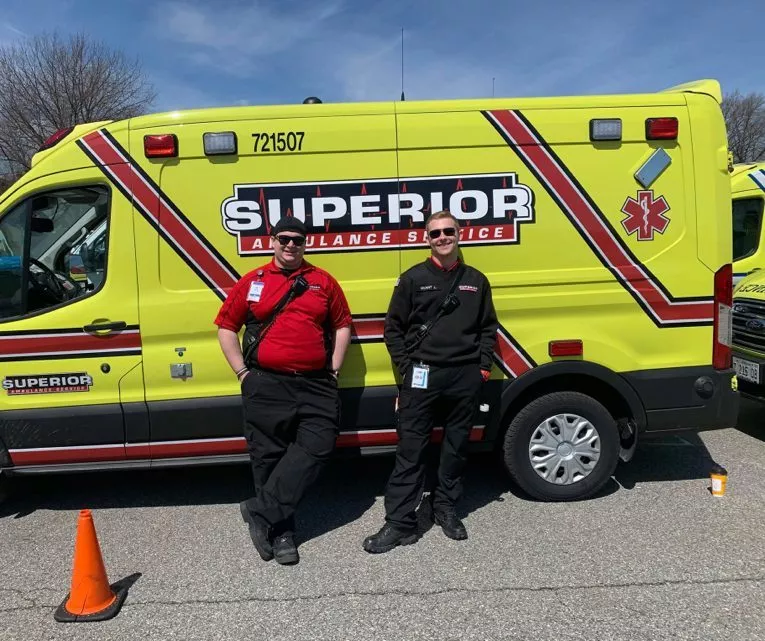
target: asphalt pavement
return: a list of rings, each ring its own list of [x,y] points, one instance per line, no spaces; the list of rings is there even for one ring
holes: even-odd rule
[[[438,527],[430,527],[418,543],[383,555],[369,555],[361,548],[362,539],[382,526],[383,493],[392,458],[336,459],[301,507],[298,520],[301,563],[290,568],[260,561],[237,508],[252,488],[247,466],[233,466],[20,478],[0,511],[0,639],[262,639],[475,639],[562,640],[764,639],[765,628],[765,407],[744,401],[738,428],[641,443],[633,463],[620,467],[613,482],[597,498],[575,503],[539,503],[525,498],[489,456],[472,457],[466,480],[462,513],[471,538],[460,543],[447,539]],[[91,508],[109,580],[130,585],[126,602],[116,617],[106,622],[57,623],[52,615],[69,590],[78,511]],[[725,497],[710,496],[709,469],[717,461],[730,473]]]

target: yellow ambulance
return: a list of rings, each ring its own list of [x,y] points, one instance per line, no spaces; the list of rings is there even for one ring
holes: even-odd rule
[[[0,197],[0,362],[0,467],[5,475],[246,461],[239,385],[220,352],[212,319],[238,277],[270,260],[269,226],[285,214],[301,217],[311,229],[306,258],[335,275],[346,293],[354,317],[353,340],[340,380],[343,408],[337,450],[360,454],[388,451],[396,444],[395,413],[398,382],[383,340],[383,320],[398,274],[429,256],[424,228],[428,214],[448,207],[461,221],[462,257],[489,277],[500,322],[492,378],[485,386],[470,439],[474,450],[497,451],[518,485],[539,500],[577,500],[603,489],[621,459],[629,460],[639,439],[674,431],[733,427],[739,405],[729,343],[732,271],[728,154],[719,83],[703,80],[652,94],[340,104],[321,103],[191,110],[80,125],[54,134],[35,157],[32,169]]]
[[[732,321],[733,364],[737,374],[738,387],[742,395],[757,400],[765,401],[765,327],[765,271],[759,269],[741,279],[734,290]]]
[[[733,230],[733,255],[734,285],[751,272],[765,267],[765,243],[763,239],[763,210],[765,203],[765,162],[734,165],[731,175]]]

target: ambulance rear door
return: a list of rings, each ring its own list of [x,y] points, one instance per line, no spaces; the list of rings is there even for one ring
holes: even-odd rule
[[[16,467],[101,466],[126,459],[126,437],[122,401],[137,410],[136,414],[145,416],[141,367],[141,344],[137,304],[137,290],[130,202],[110,187],[103,175],[95,167],[64,172],[60,181],[37,180],[5,205],[0,216],[0,360],[2,364],[2,389],[0,393],[0,435]],[[145,417],[133,440],[147,440]]]

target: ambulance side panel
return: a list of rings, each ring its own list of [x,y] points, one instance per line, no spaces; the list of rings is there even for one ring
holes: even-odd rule
[[[498,366],[510,380],[521,379],[538,367],[567,360],[568,381],[560,384],[571,388],[571,362],[589,362],[621,376],[640,398],[655,430],[677,425],[677,412],[704,405],[693,396],[694,368],[711,364],[713,275],[730,249],[729,234],[715,222],[723,196],[717,158],[699,158],[714,163],[709,171],[695,166],[693,143],[696,135],[683,94],[656,95],[648,105],[629,98],[598,107],[554,106],[543,101],[487,101],[471,109],[443,109],[430,112],[409,102],[397,105],[400,182],[427,171],[434,176],[499,176],[493,190],[509,184],[528,193],[507,196],[517,206],[513,211],[490,193],[451,201],[451,209],[461,220],[464,259],[488,275],[501,325]],[[678,140],[646,141],[647,119],[675,117],[679,125]],[[596,142],[590,140],[591,120],[621,118],[622,136],[620,141]],[[645,187],[636,180],[636,173],[657,152],[669,160]],[[550,357],[552,341],[582,340],[582,356]],[[695,193],[708,180],[704,219],[699,218]],[[421,258],[404,250],[401,268],[406,269]],[[707,139],[699,149],[711,148]],[[671,408],[674,418],[663,415]]]
[[[333,195],[354,188],[360,198],[366,189],[358,182],[371,178],[396,183],[395,118],[390,107],[387,111],[320,117],[313,109],[302,117],[193,123],[175,129],[181,159],[149,160],[142,155],[143,136],[168,132],[163,126],[132,131],[132,156],[147,182],[160,187],[159,232],[142,220],[137,231],[142,326],[144,331],[145,386],[151,421],[152,458],[244,453],[239,383],[221,353],[213,321],[227,292],[240,276],[271,261],[272,253],[268,230],[280,214],[309,215],[323,224],[319,231],[335,232],[348,223],[349,211],[343,216]],[[335,252],[320,233],[313,233],[305,259],[329,271],[342,286],[355,319],[353,343],[349,349],[340,380],[343,398],[343,440],[352,442],[360,426],[392,425],[394,381],[389,357],[381,339],[381,319],[400,268],[399,252],[383,248],[352,252]],[[230,157],[205,156],[202,136],[209,132],[235,132],[238,152]],[[313,197],[323,197],[324,216],[311,210]],[[377,329],[374,341],[365,327],[371,319]],[[338,182],[358,183],[347,188]]]

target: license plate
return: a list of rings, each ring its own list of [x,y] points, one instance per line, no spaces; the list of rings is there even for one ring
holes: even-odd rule
[[[760,382],[760,368],[758,363],[757,363],[734,357],[733,360],[733,365],[736,372],[737,376],[749,382],[758,383]]]

